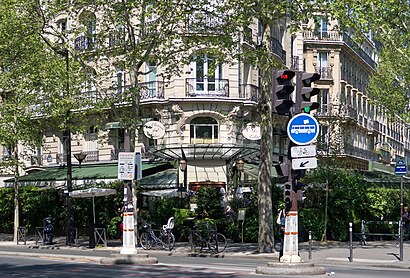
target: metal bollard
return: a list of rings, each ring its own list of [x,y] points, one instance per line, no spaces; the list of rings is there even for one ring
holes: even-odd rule
[[[313,259],[312,258],[312,234],[310,230],[309,232],[309,260]]]
[[[349,261],[352,262],[353,262],[353,239],[352,222],[349,222],[349,246],[350,252]]]

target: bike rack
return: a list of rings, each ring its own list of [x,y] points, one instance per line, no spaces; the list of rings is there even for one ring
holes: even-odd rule
[[[18,226],[17,241],[17,245],[18,245],[20,241],[24,242],[24,245],[26,245],[26,227],[20,226],[19,228]]]
[[[43,227],[36,227],[35,230],[35,245],[38,245],[38,241],[43,242],[44,236],[44,232]]]
[[[94,231],[95,244],[96,246],[101,244],[102,245],[105,247],[107,247],[106,232],[105,228],[95,228]]]

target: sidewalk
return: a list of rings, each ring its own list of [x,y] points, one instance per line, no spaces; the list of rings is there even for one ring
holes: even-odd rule
[[[311,248],[311,259],[309,259],[309,246],[307,242],[299,243],[299,253],[303,261],[307,262],[311,262],[317,265],[345,264],[354,266],[363,265],[377,267],[385,267],[410,269],[410,242],[405,242],[403,249],[403,261],[399,260],[400,253],[395,241],[376,241],[370,242],[365,246],[361,246],[358,242],[354,242],[353,255],[353,259],[351,263],[349,260],[350,253],[348,242],[332,242],[313,242]],[[120,252],[122,246],[119,240],[108,240],[107,247],[99,246],[93,249],[88,248],[88,238],[80,238],[78,246],[65,246],[65,237],[56,237],[53,241],[53,245],[49,245],[35,244],[35,239],[29,235],[25,246],[21,241],[18,245],[13,242],[11,235],[0,234],[0,247],[2,250],[7,249],[10,254],[13,252],[20,255],[32,255],[27,249],[41,249],[41,256],[70,256],[70,253],[76,252],[84,255],[87,260],[98,261],[104,256],[108,256]],[[199,254],[191,252],[188,242],[177,242],[174,249],[170,251],[157,248],[150,250],[144,250],[137,247],[137,252],[141,254],[148,254],[154,257],[157,255],[180,256],[222,257],[242,257],[278,261],[278,253],[257,253],[257,243],[234,243],[230,242],[226,250],[219,254],[213,254],[205,252]],[[79,255],[73,255],[78,259]],[[20,252],[26,248],[25,252]],[[1,255],[4,251],[0,251]]]

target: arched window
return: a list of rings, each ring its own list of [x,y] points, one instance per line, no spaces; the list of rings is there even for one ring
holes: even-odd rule
[[[210,117],[197,117],[191,121],[190,126],[190,142],[193,144],[207,144],[218,143],[218,122],[214,119]]]

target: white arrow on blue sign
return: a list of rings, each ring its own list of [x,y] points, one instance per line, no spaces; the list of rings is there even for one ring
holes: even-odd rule
[[[293,142],[298,145],[307,145],[314,141],[317,137],[319,133],[319,125],[316,119],[310,115],[305,113],[300,113],[291,118],[287,126],[287,132],[289,139]]]

